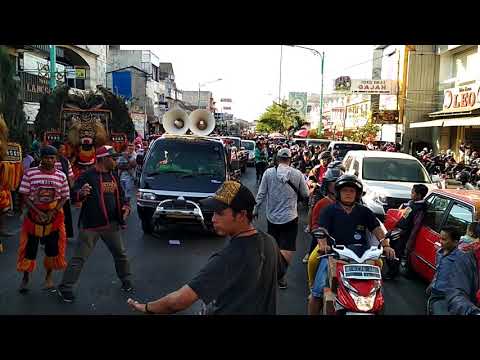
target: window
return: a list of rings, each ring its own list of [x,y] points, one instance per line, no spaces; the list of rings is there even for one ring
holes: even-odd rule
[[[152,76],[153,80],[158,82],[159,80],[158,71],[158,67],[156,67],[156,66],[152,64]]]
[[[378,158],[370,157],[363,160],[363,178],[366,180],[403,182],[426,183],[430,183],[430,181],[427,173],[417,160],[392,158]]]
[[[452,226],[458,229],[461,234],[465,234],[467,227],[473,220],[473,214],[472,209],[466,206],[455,203],[452,207],[447,219],[445,226]]]
[[[454,74],[458,83],[473,80],[475,79],[476,73],[478,55],[477,52],[477,47],[464,52],[460,53],[454,55]]]
[[[446,210],[449,206],[450,200],[439,196],[433,195],[427,199],[427,209],[424,220],[424,225],[428,226],[433,230],[439,233],[440,231]]]

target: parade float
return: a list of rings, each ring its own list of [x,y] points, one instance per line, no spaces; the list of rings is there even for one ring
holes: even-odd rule
[[[98,86],[96,90],[80,90],[65,86],[57,88],[50,94],[44,96],[40,104],[40,108],[35,123],[35,132],[44,143],[51,144],[58,142],[66,143],[66,156],[70,160],[75,177],[77,177],[84,171],[95,163],[95,149],[106,144],[113,145],[118,152],[122,151],[128,141],[133,141],[135,133],[133,124],[124,100],[103,87]]]

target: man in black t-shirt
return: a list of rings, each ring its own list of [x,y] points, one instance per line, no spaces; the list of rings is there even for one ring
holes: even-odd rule
[[[143,304],[128,298],[128,304],[136,311],[152,314],[168,314],[177,312],[187,309],[200,298],[205,304],[203,314],[263,314],[276,315],[278,279],[284,275],[288,264],[281,254],[273,237],[254,228],[252,222],[255,199],[252,193],[246,187],[235,181],[225,181],[213,197],[201,201],[202,205],[214,209],[213,226],[218,234],[231,237],[229,244],[219,252],[214,254],[206,265],[188,284],[158,300]]]

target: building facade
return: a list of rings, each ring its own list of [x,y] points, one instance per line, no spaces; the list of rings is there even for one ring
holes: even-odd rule
[[[108,45],[56,45],[56,71],[57,85],[66,84],[72,88],[85,89],[94,89],[99,85],[106,86],[106,80]],[[40,106],[40,100],[43,95],[50,93],[49,81],[50,53],[50,45],[6,45],[9,54],[15,63],[17,75],[20,82],[21,94],[28,123],[33,125]]]

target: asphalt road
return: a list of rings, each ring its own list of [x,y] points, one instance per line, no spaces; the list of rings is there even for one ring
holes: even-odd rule
[[[103,315],[114,314],[128,315],[132,314],[126,303],[126,299],[131,296],[139,300],[154,300],[180,287],[192,278],[207,261],[211,254],[225,245],[225,239],[203,233],[197,229],[172,228],[154,236],[144,235],[141,228],[135,209],[128,221],[128,226],[124,233],[124,239],[131,265],[135,290],[134,295],[126,294],[120,290],[120,283],[115,272],[113,260],[104,243],[100,241],[85,265],[75,292],[77,297],[73,304],[62,303],[55,294],[46,293],[42,288],[45,273],[42,265],[43,253],[39,250],[37,270],[33,273],[29,294],[20,295],[17,291],[22,275],[15,270],[18,235],[3,241],[6,251],[0,255],[0,314],[20,315],[25,314],[46,315],[78,314]],[[300,232],[297,241],[297,251],[287,274],[288,289],[279,291],[279,304],[278,313],[284,315],[305,315],[307,311],[306,303],[308,292],[306,284],[306,265],[301,262],[310,241],[303,231],[306,222],[305,209],[301,209]],[[386,314],[399,315],[424,315],[426,284],[419,280],[408,280],[402,277],[394,281],[385,283]],[[242,182],[256,193],[255,168],[248,168],[246,173],[242,178]],[[19,232],[20,219],[16,217],[9,217],[9,229]],[[198,301],[194,306],[179,314],[197,314],[201,306]],[[71,239],[67,247],[67,260],[71,257],[77,239]],[[266,230],[266,221],[263,215],[256,224],[259,229]],[[55,273],[54,278],[57,285],[61,279],[61,273]],[[170,245],[168,240],[180,240],[180,245]],[[78,215],[78,211],[74,209],[74,220]]]

